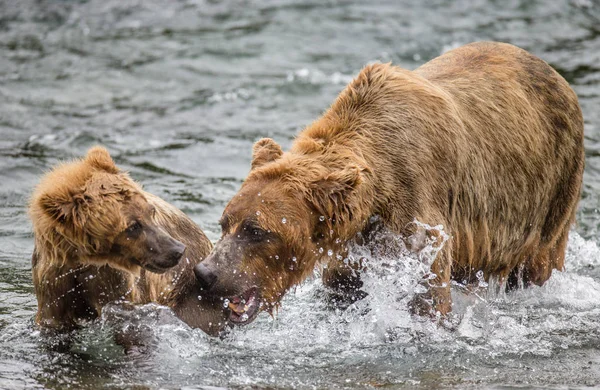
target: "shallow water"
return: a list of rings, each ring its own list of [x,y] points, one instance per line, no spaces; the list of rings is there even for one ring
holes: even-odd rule
[[[570,388],[600,385],[600,250],[597,246],[600,214],[600,3],[592,1],[339,1],[194,1],[122,0],[64,1],[0,0],[0,388],[96,388],[162,387],[167,388],[237,387],[352,388]],[[570,238],[566,272],[556,273],[544,287],[497,295],[495,286],[466,295],[458,285],[454,287],[455,316],[445,329],[409,316],[405,303],[414,290],[419,264],[401,252],[378,253],[388,265],[374,268],[365,281],[369,297],[344,311],[328,308],[317,277],[287,296],[275,320],[264,314],[251,326],[235,330],[225,340],[212,339],[200,332],[189,330],[166,310],[151,305],[130,313],[112,307],[108,317],[73,335],[75,342],[66,353],[54,348],[61,340],[43,337],[31,323],[36,306],[30,274],[32,239],[24,205],[39,176],[55,162],[83,154],[93,144],[107,145],[117,162],[150,190],[187,212],[215,241],[220,233],[216,223],[225,204],[239,187],[248,170],[252,142],[269,135],[287,147],[296,133],[319,115],[366,62],[387,61],[412,69],[450,48],[481,39],[504,41],[519,45],[548,61],[573,85],[584,111],[587,161],[578,224]],[[112,328],[137,326],[150,339],[147,352],[127,357],[112,339]]]

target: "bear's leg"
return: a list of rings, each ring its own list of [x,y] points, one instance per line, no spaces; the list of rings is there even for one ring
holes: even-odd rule
[[[563,270],[566,249],[570,225],[566,225],[560,236],[552,246],[546,245],[540,247],[536,254],[528,259],[521,265],[512,270],[511,274],[509,275],[506,290],[509,291],[521,287],[527,287],[531,285],[535,285],[542,286],[550,277],[554,269]]]
[[[35,319],[36,323],[44,328],[62,331],[67,331],[77,328],[78,320],[93,319],[97,317],[97,313],[88,303],[87,295],[89,294],[78,280],[80,269],[67,267],[46,266],[49,260],[40,256],[34,248],[32,260],[32,269],[34,289],[38,303],[38,308]]]
[[[420,283],[427,291],[416,293],[410,304],[410,308],[413,313],[423,316],[429,315],[436,318],[438,311],[442,317],[449,313],[452,307],[450,283],[451,275],[451,260],[449,248],[444,248],[437,256],[431,267],[431,273],[426,274],[423,278]]]
[[[445,249],[438,255],[431,268],[432,272],[436,277],[430,281],[430,287],[433,300],[434,310],[444,316],[450,312],[452,307],[451,294],[451,258],[449,250]]]
[[[322,271],[322,282],[330,291],[330,298],[333,303],[350,304],[365,297],[366,293],[360,290],[363,284],[360,278],[360,274],[363,270],[362,261],[347,264],[337,259],[332,259]]]

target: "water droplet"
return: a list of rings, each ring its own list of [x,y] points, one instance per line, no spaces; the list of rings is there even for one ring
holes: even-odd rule
[[[323,253],[324,249],[322,247],[320,248],[319,249],[319,253]]]
[[[259,198],[261,195],[260,191],[257,195],[258,195]]]
[[[202,300],[202,296],[199,295],[197,298],[199,301]]]
[[[275,255],[275,259],[278,260],[279,258],[279,256],[277,255]]]
[[[325,215],[324,217],[323,215],[319,217],[319,221],[321,221],[321,222],[325,221]]]
[[[256,211],[256,215],[259,216],[261,215],[261,212],[260,211]]]
[[[330,258],[333,254],[333,250],[329,249],[327,253]]]
[[[223,307],[226,308],[229,306],[230,301],[227,299],[226,298],[223,302]]]
[[[249,317],[245,312],[241,317],[242,322],[243,321],[247,321]]]
[[[284,224],[288,221],[287,220],[286,218],[282,218],[281,222]]]
[[[296,257],[292,257],[292,261],[295,262],[297,262],[297,258]]]

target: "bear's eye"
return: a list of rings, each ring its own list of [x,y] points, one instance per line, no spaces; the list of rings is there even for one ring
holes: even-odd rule
[[[244,224],[243,229],[244,235],[248,237],[251,241],[255,242],[259,242],[263,240],[266,236],[267,232],[261,228],[255,225],[251,224]]]
[[[141,223],[139,221],[135,221],[131,224],[130,224],[126,230],[126,233],[131,236],[134,235],[138,234],[141,231],[142,227]]]
[[[266,233],[263,229],[259,228],[252,228],[250,231],[250,236],[253,241],[262,241],[266,235]]]
[[[324,239],[325,238],[325,234],[321,232],[317,231],[312,236],[312,241],[320,241]]]

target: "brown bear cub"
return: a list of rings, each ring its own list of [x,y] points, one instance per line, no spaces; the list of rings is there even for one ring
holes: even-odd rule
[[[107,151],[100,146],[90,150],[84,159],[62,164],[43,177],[33,194],[29,208],[35,239],[35,245],[32,261],[33,280],[38,303],[36,322],[43,327],[67,330],[75,327],[83,321],[98,317],[104,305],[115,300],[125,300],[138,304],[153,302],[171,307],[177,316],[192,327],[200,328],[209,334],[216,335],[227,321],[223,313],[221,301],[199,300],[201,292],[193,273],[193,267],[207,256],[213,246],[201,230],[182,212],[161,199],[146,192],[124,172],[118,169]]]
[[[566,81],[545,62],[510,44],[478,42],[452,50],[411,72],[385,63],[369,65],[350,83],[324,115],[300,133],[289,151],[284,153],[272,139],[261,139],[254,147],[251,171],[239,192],[226,206],[221,220],[222,236],[209,257],[195,268],[197,278],[211,294],[229,299],[229,319],[240,324],[251,322],[259,311],[276,307],[286,291],[309,276],[317,264],[327,264],[323,282],[331,287],[360,286],[355,273],[341,261],[357,234],[372,229],[370,222],[376,215],[387,229],[407,237],[414,234],[414,220],[433,226],[441,224],[449,237],[433,262],[428,280],[428,293],[421,297],[416,311],[444,315],[451,310],[450,281],[473,282],[478,271],[483,271],[484,279],[497,278],[511,286],[545,283],[554,269],[562,270],[567,240],[580,194],[584,161],[582,114],[575,94]]]

